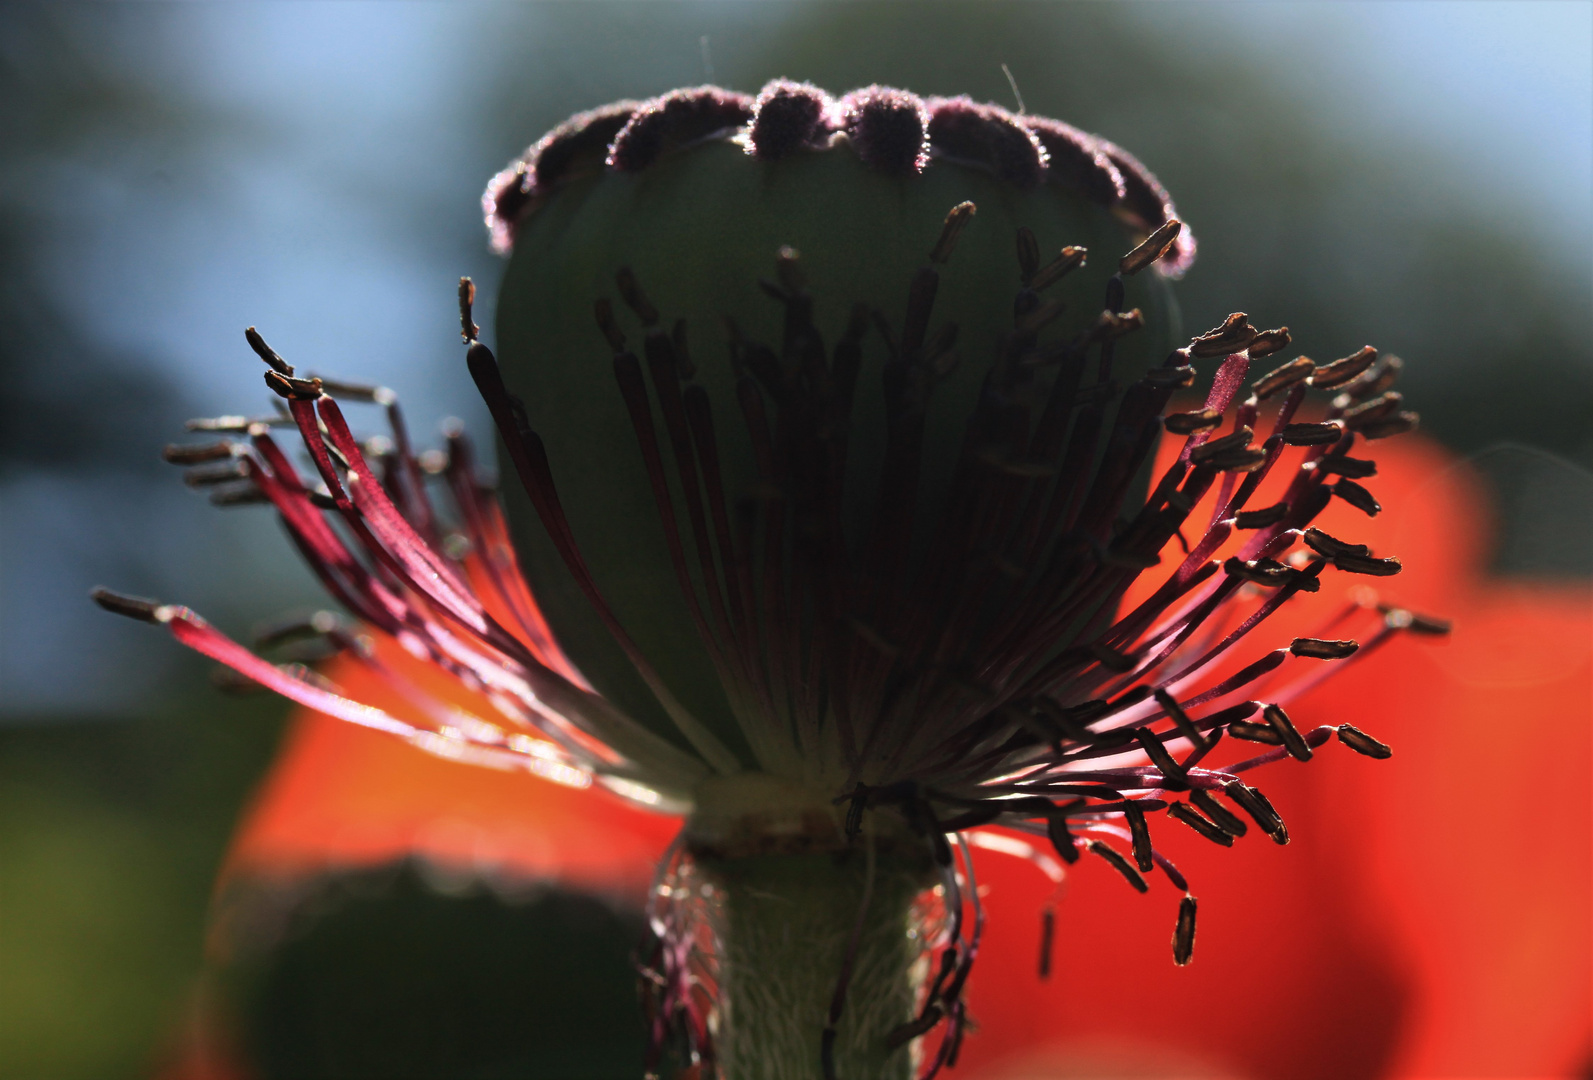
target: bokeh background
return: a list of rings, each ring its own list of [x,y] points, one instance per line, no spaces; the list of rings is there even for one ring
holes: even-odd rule
[[[1379,3],[454,4],[0,5],[0,766],[0,1075],[43,1078],[145,1076],[180,1015],[199,960],[207,889],[234,818],[272,751],[285,710],[271,700],[220,696],[204,670],[161,636],[96,612],[85,596],[94,583],[190,604],[230,631],[320,599],[265,510],[216,511],[161,466],[157,452],[191,416],[247,411],[268,404],[241,328],[256,324],[292,363],[395,386],[421,433],[454,415],[484,437],[487,422],[459,362],[452,283],[473,274],[488,316],[499,262],[487,252],[477,199],[487,177],[539,134],[579,108],[707,80],[750,92],[774,75],[810,79],[836,92],[876,81],[1012,104],[1005,63],[1031,111],[1063,118],[1133,149],[1165,183],[1201,239],[1201,259],[1178,293],[1189,329],[1206,328],[1234,309],[1292,328],[1297,345],[1324,359],[1372,342],[1407,358],[1406,392],[1429,434],[1472,462],[1495,489],[1501,530],[1492,571],[1514,577],[1587,579],[1593,561],[1593,3]]]

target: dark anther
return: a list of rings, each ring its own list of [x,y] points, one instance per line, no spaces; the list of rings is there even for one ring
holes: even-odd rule
[[[1377,469],[1374,461],[1353,458],[1341,455],[1328,455],[1316,461],[1316,470],[1326,475],[1335,475],[1352,478],[1364,478],[1376,475]]]
[[[1293,585],[1303,591],[1314,592],[1320,590],[1320,580],[1313,574],[1308,574],[1270,559],[1258,558],[1247,563],[1235,557],[1231,557],[1223,563],[1223,570],[1230,575],[1259,584],[1269,586]]]
[[[284,399],[295,400],[317,400],[322,394],[322,383],[320,379],[300,379],[291,377],[273,370],[265,373],[265,381],[268,387]]]
[[[1221,804],[1209,790],[1197,789],[1190,794],[1190,801],[1220,828],[1236,838],[1245,836],[1249,830],[1245,822]]]
[[[1129,823],[1132,840],[1132,850],[1135,862],[1140,871],[1149,872],[1154,866],[1151,841],[1143,807],[1137,805],[1131,800],[1125,803],[1123,810],[1125,818]]]
[[[1281,743],[1292,757],[1302,762],[1311,760],[1312,751],[1282,707],[1276,704],[1267,704],[1263,711],[1263,715],[1274,731],[1279,736]]]
[[[1196,464],[1205,462],[1226,451],[1247,448],[1253,437],[1253,430],[1247,426],[1242,426],[1236,431],[1216,439],[1211,440],[1195,448],[1190,454],[1190,461]]]
[[[823,1029],[821,1037],[821,1067],[824,1080],[838,1080],[835,1068],[834,1057],[834,1046],[837,1034],[833,1024],[829,1024]]]
[[[1258,401],[1264,400],[1285,389],[1311,376],[1317,366],[1307,357],[1301,356],[1269,372],[1253,384],[1252,391]]]
[[[1195,939],[1197,904],[1196,898],[1187,894],[1181,901],[1173,941],[1173,947],[1175,962],[1178,966],[1185,966],[1191,963]]]
[[[1135,732],[1135,740],[1163,775],[1165,786],[1171,790],[1182,790],[1188,786],[1188,774],[1181,764],[1173,757],[1159,738],[1150,732],[1140,730]]]
[[[475,287],[471,278],[467,276],[460,278],[458,289],[458,299],[461,323],[462,340],[467,344],[477,341],[480,328],[473,320],[473,305],[475,298]]]
[[[165,462],[182,466],[188,466],[230,458],[237,452],[235,448],[237,444],[227,441],[199,444],[169,444],[162,450],[162,457]]]
[[[1348,723],[1338,727],[1337,735],[1340,741],[1351,749],[1366,756],[1378,759],[1386,759],[1392,756],[1392,748]]]
[[[1035,274],[1039,267],[1040,251],[1038,240],[1033,231],[1026,226],[1020,226],[1016,233],[1016,243],[1021,282],[1026,288],[1030,286]]]
[[[1332,493],[1372,517],[1381,511],[1381,506],[1367,489],[1351,480],[1342,478],[1330,485]]]
[[[1054,949],[1055,923],[1055,910],[1048,906],[1041,912],[1041,928],[1038,973],[1040,979],[1044,980],[1049,977],[1052,965],[1052,956]]]
[[[654,327],[659,320],[659,313],[647,298],[630,267],[622,267],[616,274],[616,283],[623,301],[637,316],[646,327]]]
[[[1353,430],[1359,430],[1398,411],[1403,403],[1403,395],[1395,391],[1390,391],[1354,406],[1345,411],[1342,417],[1347,427]]]
[[[1406,612],[1409,621],[1404,628],[1413,633],[1437,636],[1447,635],[1451,631],[1452,625],[1450,621],[1430,616],[1426,616],[1411,612]]]
[[[1090,851],[1098,855],[1111,865],[1140,893],[1148,893],[1148,884],[1140,873],[1116,850],[1104,842],[1097,840],[1090,840],[1087,845]]]
[[[1104,309],[1097,321],[1088,334],[1088,339],[1093,342],[1103,342],[1115,340],[1141,328],[1144,323],[1143,313],[1138,307],[1122,314]]]
[[[887,1035],[886,1042],[887,1049],[894,1050],[904,1045],[908,1042],[930,1031],[941,1020],[943,1013],[939,1005],[929,1004],[920,1016],[895,1028]]]
[[[1231,847],[1235,837],[1210,821],[1185,803],[1175,802],[1168,807],[1169,815],[1184,823],[1208,840],[1226,847]]]
[[[1260,509],[1238,512],[1235,516],[1235,527],[1241,529],[1260,529],[1276,524],[1287,516],[1291,505],[1283,501],[1272,506]]]
[[[1236,312],[1229,315],[1223,324],[1194,339],[1189,347],[1189,354],[1196,359],[1207,359],[1222,356],[1242,350],[1260,333],[1249,325],[1247,315],[1241,312]]]
[[[1340,659],[1350,656],[1359,649],[1359,643],[1353,640],[1342,639],[1336,640],[1309,638],[1297,638],[1290,644],[1290,651],[1294,656],[1323,659]]]
[[[1311,378],[1311,383],[1315,388],[1326,389],[1340,386],[1359,375],[1377,360],[1377,350],[1370,346],[1366,346],[1353,354],[1317,368]]]
[[[1087,258],[1087,248],[1080,246],[1064,246],[1056,257],[1036,271],[1029,283],[1029,287],[1036,292],[1042,291],[1063,278],[1073,270],[1084,265]]]
[[[1164,689],[1158,688],[1153,692],[1157,702],[1166,712],[1179,732],[1189,741],[1197,752],[1208,748],[1208,739],[1194,724],[1185,711],[1171,694]]]
[[[212,489],[207,497],[211,504],[220,507],[226,507],[265,504],[271,500],[262,489],[251,480],[239,482],[223,484]]]
[[[156,601],[118,593],[104,587],[96,587],[91,592],[91,597],[99,606],[108,611],[141,621],[153,623],[160,621],[157,613],[163,605]]]
[[[1354,400],[1359,401],[1378,396],[1388,390],[1397,380],[1403,368],[1403,361],[1399,357],[1392,355],[1384,355],[1378,364],[1369,369],[1351,383],[1345,386],[1342,391]]]
[[[1285,426],[1281,434],[1282,442],[1292,446],[1306,446],[1321,445],[1336,442],[1343,434],[1343,428],[1337,423],[1292,423]]]
[[[1400,573],[1402,566],[1398,558],[1376,558],[1351,554],[1339,554],[1332,559],[1334,564],[1340,571],[1373,576],[1392,576]]]
[[[1365,545],[1346,543],[1316,528],[1308,528],[1302,536],[1306,544],[1325,558],[1331,559],[1343,555],[1366,556],[1370,555],[1371,549]]]
[[[327,492],[318,490],[309,492],[308,499],[312,506],[324,510],[334,510],[338,509],[336,500]]]
[[[615,353],[625,352],[626,339],[615,317],[611,301],[604,296],[594,300],[594,315],[599,329]]]
[[[1258,803],[1270,820],[1276,823],[1276,827],[1268,831],[1270,836],[1278,845],[1287,845],[1290,839],[1286,825],[1269,800],[1258,788],[1248,787],[1249,795]]]
[[[1193,366],[1184,364],[1170,367],[1155,368],[1148,370],[1142,378],[1143,383],[1153,387],[1173,389],[1187,387],[1193,384],[1196,372]]]
[[[1257,359],[1272,355],[1288,346],[1292,340],[1287,326],[1261,332],[1252,340],[1247,350],[1252,359]]]
[[[1076,863],[1080,857],[1075,837],[1067,825],[1066,818],[1062,816],[1055,816],[1047,819],[1047,832],[1050,842],[1060,857],[1067,863]]]
[[[254,352],[276,372],[284,376],[293,376],[294,368],[290,365],[268,345],[254,327],[250,325],[245,332],[246,340]]]
[[[1132,275],[1152,264],[1171,251],[1183,226],[1179,220],[1171,219],[1162,224],[1144,241],[1121,258],[1119,267],[1120,273]]]
[[[1204,463],[1217,471],[1234,472],[1252,472],[1264,464],[1267,457],[1266,451],[1256,447],[1236,447],[1212,456]]]
[[[795,296],[803,294],[806,290],[807,281],[801,266],[801,252],[788,244],[779,248],[776,254],[776,277],[788,295]]]
[[[1211,409],[1169,414],[1163,418],[1163,425],[1168,432],[1177,435],[1188,435],[1201,431],[1210,430],[1222,424],[1222,413]]]
[[[1409,410],[1362,425],[1357,431],[1366,440],[1375,440],[1409,432],[1417,427],[1419,422],[1419,414]]]
[[[1066,309],[1066,302],[1061,298],[1056,298],[1040,304],[1022,315],[1017,322],[1017,329],[1027,333],[1033,333],[1043,328],[1060,315]]]
[[[230,456],[224,460],[211,462],[187,469],[183,475],[184,483],[192,487],[207,487],[243,479],[248,474],[248,467],[242,459]]]
[[[1232,721],[1227,726],[1228,735],[1242,740],[1277,746],[1282,744],[1282,739],[1270,726],[1242,721]]]
[[[1132,670],[1137,665],[1134,657],[1114,649],[1099,642],[1094,642],[1085,647],[1085,651],[1103,667],[1114,672],[1125,673]]]
[[[1240,780],[1233,780],[1225,784],[1222,789],[1224,794],[1249,815],[1259,828],[1270,835],[1275,834],[1281,826],[1281,822],[1276,813],[1256,789],[1250,787]]]
[[[943,263],[948,262],[960,234],[968,222],[977,212],[976,205],[970,201],[964,201],[951,208],[945,218],[941,232],[929,255],[930,262]]]

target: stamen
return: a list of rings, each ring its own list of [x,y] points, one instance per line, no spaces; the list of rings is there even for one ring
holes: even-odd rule
[[[931,262],[944,263],[948,262],[961,232],[977,211],[976,205],[970,201],[964,201],[951,208],[947,214],[940,234],[928,257]]]
[[[1231,847],[1235,837],[1204,817],[1185,803],[1175,802],[1168,807],[1169,815],[1186,824],[1205,838],[1222,846]]]
[[[1239,721],[1233,721],[1228,724],[1226,729],[1229,735],[1239,739],[1268,745],[1282,746],[1282,737],[1268,725]]]
[[[1283,350],[1291,343],[1292,339],[1287,326],[1260,332],[1249,344],[1247,351],[1252,359],[1260,359]]]
[[[213,443],[197,444],[169,444],[162,450],[162,459],[168,463],[184,466],[194,465],[229,458],[241,452],[241,445],[228,441],[222,441]]]
[[[1343,455],[1327,455],[1315,461],[1316,471],[1324,475],[1334,475],[1358,479],[1376,475],[1377,469],[1374,461],[1351,458]]]
[[[1406,433],[1415,429],[1419,423],[1419,413],[1407,411],[1362,425],[1357,432],[1366,440],[1375,440]]]
[[[1345,555],[1365,557],[1371,555],[1371,550],[1367,545],[1353,544],[1340,540],[1315,527],[1306,529],[1302,536],[1305,543],[1325,558],[1332,559]]]
[[[1223,418],[1221,413],[1211,408],[1202,410],[1171,414],[1163,418],[1163,424],[1167,431],[1176,435],[1189,435],[1197,432],[1211,430],[1221,425]]]
[[[1401,572],[1402,566],[1398,558],[1376,558],[1346,553],[1334,556],[1333,561],[1336,568],[1344,572],[1373,576],[1394,576]]]
[[[93,589],[90,595],[96,604],[108,611],[140,621],[156,623],[161,621],[160,612],[163,606],[157,601],[116,592],[101,586]]]
[[[184,483],[191,487],[206,487],[231,482],[244,478],[247,474],[247,468],[242,459],[229,454],[224,460],[214,461],[188,469],[183,474]]]
[[[1297,638],[1291,643],[1290,651],[1294,656],[1322,659],[1342,659],[1354,653],[1361,647],[1357,641],[1345,639],[1334,640],[1311,638]]]
[[[1187,894],[1181,901],[1173,941],[1175,963],[1179,966],[1186,966],[1191,962],[1195,939],[1197,903],[1196,898]]]
[[[295,369],[290,365],[268,345],[254,327],[250,325],[245,332],[246,340],[253,351],[277,373],[286,377],[292,377]]]
[[[1310,748],[1282,707],[1276,704],[1267,704],[1262,713],[1280,739],[1281,743],[1287,750],[1289,755],[1302,762],[1309,761],[1313,755]]]
[[[1283,520],[1288,514],[1291,508],[1288,502],[1280,502],[1269,507],[1250,511],[1241,511],[1235,515],[1234,523],[1236,528],[1248,530],[1267,528]]]
[[[1197,807],[1220,828],[1236,838],[1246,836],[1248,829],[1244,821],[1220,804],[1210,791],[1205,789],[1195,789],[1190,796],[1190,801]]]
[[[480,328],[473,320],[473,307],[476,289],[471,278],[467,276],[460,278],[458,289],[458,299],[462,339],[467,345],[475,342],[478,338]]]
[[[1072,271],[1085,265],[1087,260],[1087,247],[1069,245],[1062,248],[1057,256],[1038,270],[1028,285],[1035,292],[1041,292],[1064,277]]]
[[[1370,346],[1366,346],[1353,354],[1317,368],[1311,376],[1311,386],[1320,389],[1334,388],[1348,382],[1363,372],[1375,362],[1378,354],[1376,349]]]
[[[1339,740],[1354,751],[1376,759],[1386,759],[1392,756],[1392,748],[1353,726],[1345,724],[1338,727],[1337,734]]]
[[[1338,441],[1343,436],[1343,427],[1336,423],[1290,423],[1280,432],[1282,440],[1286,445],[1297,446],[1309,446],[1330,444]]]
[[[1139,871],[1111,846],[1102,841],[1091,839],[1087,845],[1090,851],[1102,858],[1121,874],[1129,884],[1142,894],[1148,892],[1148,884]]]
[[[1075,836],[1068,827],[1064,815],[1048,817],[1046,826],[1048,838],[1060,857],[1067,863],[1076,863],[1080,857]]]
[[[1367,489],[1349,479],[1341,479],[1327,486],[1332,493],[1369,516],[1376,516],[1382,507]]]
[[[1165,256],[1172,250],[1183,227],[1181,220],[1171,219],[1162,224],[1142,242],[1120,260],[1119,271],[1127,275],[1133,275]]]
[[[1145,815],[1145,808],[1130,800],[1123,807],[1124,816],[1130,826],[1132,841],[1132,849],[1136,865],[1141,872],[1149,872],[1153,866],[1152,849],[1148,826]]]
[[[1159,686],[1154,692],[1155,699],[1168,715],[1179,732],[1190,742],[1197,753],[1208,750],[1208,739],[1196,726],[1173,696]]]
[[[1032,288],[1031,283],[1039,267],[1040,251],[1038,239],[1032,230],[1027,226],[1019,226],[1016,232],[1017,255],[1020,271],[1020,279],[1025,288]]]
[[[643,292],[631,268],[627,266],[619,269],[616,274],[616,283],[623,301],[637,316],[644,325],[649,328],[656,326],[659,320],[659,313]]]
[[[1189,354],[1196,359],[1209,359],[1242,351],[1260,332],[1248,324],[1247,314],[1236,312],[1229,315],[1222,325],[1195,338],[1189,347]]]
[[[1041,929],[1038,972],[1040,980],[1047,980],[1052,970],[1055,927],[1055,910],[1048,905],[1041,911]]]
[[[1189,459],[1193,464],[1201,464],[1226,451],[1245,448],[1250,444],[1254,434],[1251,428],[1245,426],[1230,434],[1204,443],[1190,452]]]
[[[1269,372],[1253,384],[1252,391],[1257,401],[1264,401],[1277,393],[1307,379],[1316,369],[1316,365],[1307,357],[1301,356]]]

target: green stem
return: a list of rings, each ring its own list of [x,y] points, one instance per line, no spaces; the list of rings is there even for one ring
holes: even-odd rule
[[[699,867],[720,895],[719,956],[720,1025],[717,1046],[725,1080],[822,1080],[821,1046],[832,1003],[855,934],[856,946],[834,1045],[835,1075],[841,1080],[909,1080],[912,1055],[906,1046],[891,1048],[886,1041],[893,1030],[912,1019],[918,989],[915,969],[922,950],[913,935],[911,903],[930,881],[920,852],[875,852],[860,843],[854,848],[831,853],[761,855],[723,860],[699,859]]]

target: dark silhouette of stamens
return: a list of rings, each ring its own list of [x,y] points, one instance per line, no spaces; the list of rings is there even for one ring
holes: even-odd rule
[[[1173,941],[1175,963],[1179,966],[1185,966],[1191,963],[1195,939],[1197,903],[1196,898],[1187,894],[1181,901]]]
[[[1403,403],[1403,395],[1396,391],[1390,391],[1356,405],[1345,411],[1342,417],[1346,426],[1351,430],[1359,430],[1398,411]]]
[[[1148,892],[1148,884],[1136,868],[1132,865],[1114,848],[1102,841],[1090,840],[1087,845],[1090,851],[1103,859],[1121,874],[1129,884],[1142,894]]]
[[[239,480],[247,475],[247,468],[241,459],[229,455],[226,459],[211,462],[187,469],[183,475],[184,483],[192,487],[205,487]]]
[[[1418,426],[1420,417],[1417,413],[1407,411],[1363,424],[1358,429],[1358,433],[1365,439],[1370,441],[1410,432]]]
[[[1017,255],[1020,271],[1020,280],[1026,288],[1031,287],[1032,280],[1039,267],[1040,251],[1038,239],[1032,230],[1026,226],[1019,226],[1016,232],[1016,243]]]
[[[1223,784],[1222,791],[1252,818],[1260,829],[1270,835],[1276,834],[1281,825],[1281,821],[1269,804],[1257,790],[1248,786],[1243,781],[1235,780]]]
[[[1311,749],[1280,705],[1269,704],[1264,707],[1263,714],[1291,756],[1302,762],[1310,760],[1313,755]]]
[[[1311,638],[1297,638],[1291,643],[1290,652],[1296,656],[1323,659],[1342,659],[1355,653],[1360,648],[1359,643],[1353,640],[1334,640]]]
[[[1038,269],[1029,283],[1029,287],[1036,292],[1042,292],[1074,270],[1086,264],[1088,252],[1083,246],[1064,246],[1056,257]]]
[[[1175,802],[1168,807],[1169,815],[1186,824],[1205,838],[1222,846],[1231,847],[1234,841],[1234,836],[1200,814],[1185,803]]]
[[[1346,724],[1337,727],[1337,735],[1340,741],[1353,750],[1364,755],[1377,759],[1386,759],[1392,756],[1392,748],[1353,726]]]
[[[637,316],[644,325],[650,328],[656,326],[659,320],[659,313],[647,298],[630,267],[621,267],[616,274],[616,283],[623,301]]]

